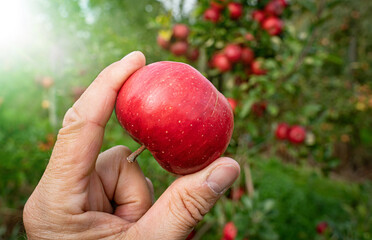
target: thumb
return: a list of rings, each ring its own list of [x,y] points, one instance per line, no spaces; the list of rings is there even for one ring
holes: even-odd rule
[[[220,158],[206,168],[199,172],[189,175],[184,176],[176,180],[163,194],[153,206],[134,226],[132,234],[140,239],[185,239],[189,233],[212,207],[224,192],[229,188],[239,175],[240,171],[239,165],[235,160],[228,158]]]

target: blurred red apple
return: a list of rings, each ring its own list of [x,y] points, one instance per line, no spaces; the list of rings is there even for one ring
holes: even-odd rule
[[[234,20],[236,20],[240,18],[242,16],[243,12],[243,8],[242,4],[235,2],[229,2],[227,6],[228,9],[230,14],[230,18]]]
[[[241,187],[237,188],[232,188],[230,192],[230,196],[229,197],[234,201],[239,201],[241,198],[245,193],[245,188]]]
[[[257,102],[252,105],[252,111],[254,115],[258,117],[262,117],[266,111],[267,107],[267,102],[263,101],[259,102]]]
[[[212,58],[211,65],[215,68],[216,68],[221,72],[226,72],[232,69],[230,68],[232,67],[230,62],[226,56],[225,54],[221,53],[216,53]]]
[[[238,104],[237,100],[236,100],[232,98],[227,98],[228,101],[234,113],[235,111],[235,110]]]
[[[191,61],[196,61],[199,57],[200,53],[198,49],[196,48],[191,48],[193,49],[189,49],[189,51],[187,53],[187,58]]]
[[[303,143],[306,137],[306,132],[304,128],[300,126],[296,125],[296,126],[291,127],[288,134],[288,140],[293,143],[295,144],[299,144]]]
[[[211,8],[207,9],[204,13],[204,19],[208,21],[210,21],[214,23],[217,23],[220,19],[221,14],[220,14],[219,10],[218,10],[214,8]]]
[[[183,24],[175,24],[173,28],[173,36],[177,39],[183,40],[187,39],[187,38],[189,34],[189,27],[187,25]]]
[[[324,234],[324,233],[328,228],[328,223],[326,222],[321,222],[317,224],[316,229],[317,233],[320,235]]]
[[[262,28],[268,32],[269,34],[273,36],[278,35],[282,32],[283,28],[283,23],[279,18],[272,16],[267,18],[262,22]]]
[[[231,63],[235,63],[241,60],[242,50],[240,46],[236,44],[229,44],[225,47],[224,52],[225,55]]]
[[[168,49],[170,44],[169,40],[166,39],[160,35],[158,35],[157,38],[157,44],[162,48],[166,50]]]
[[[173,54],[177,56],[181,56],[186,54],[188,49],[188,43],[184,41],[178,41],[180,42],[176,42],[171,45],[170,50]]]
[[[252,19],[260,23],[265,19],[265,12],[260,10],[256,10],[252,12]]]
[[[177,62],[156,62],[140,69],[130,76],[119,92],[116,103],[116,115],[120,123],[136,141],[143,145],[141,149],[147,148],[162,167],[170,172],[181,175],[193,173],[202,169],[218,158],[226,150],[232,134],[234,122],[233,113],[226,98],[215,88],[211,82],[195,69],[189,65]]]
[[[237,229],[234,223],[233,222],[229,222],[225,224],[223,231],[223,236],[222,240],[234,240],[236,238],[237,234]]]
[[[245,48],[243,48],[241,56],[241,61],[242,59],[243,64],[248,65],[252,63],[254,59],[255,56],[253,50],[247,47]]]
[[[271,0],[265,7],[265,13],[268,15],[279,16],[283,13],[284,9],[284,7],[281,2],[280,2],[277,0]]]
[[[282,123],[278,124],[278,125],[276,129],[275,134],[275,135],[277,139],[284,140],[288,138],[288,134],[290,129],[289,125],[285,123]]]
[[[245,37],[246,40],[250,41],[254,41],[255,39],[253,35],[254,34],[248,33],[246,33],[244,37]]]
[[[251,73],[254,75],[264,75],[268,72],[266,70],[261,68],[261,64],[263,64],[259,61],[253,61],[251,65]]]

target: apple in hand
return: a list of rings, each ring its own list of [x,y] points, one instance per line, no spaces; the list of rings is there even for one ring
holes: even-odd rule
[[[135,140],[143,145],[138,152],[147,148],[162,167],[170,172],[183,175],[193,173],[202,169],[211,163],[223,154],[227,147],[231,138],[234,123],[232,110],[226,98],[215,88],[211,82],[195,69],[187,64],[176,62],[156,62],[138,70],[125,82],[118,94],[116,105],[116,115],[119,122]],[[127,159],[134,162],[135,155]]]

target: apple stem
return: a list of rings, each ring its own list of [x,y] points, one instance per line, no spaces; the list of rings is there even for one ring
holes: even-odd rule
[[[134,152],[127,157],[128,162],[132,163],[135,162],[136,158],[146,149],[145,145],[143,145]]]

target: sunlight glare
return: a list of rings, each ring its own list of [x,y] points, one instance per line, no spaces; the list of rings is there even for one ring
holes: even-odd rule
[[[2,48],[12,46],[16,46],[22,42],[26,40],[26,34],[28,31],[28,26],[27,19],[28,13],[27,5],[25,1],[19,0],[0,0],[0,47]]]

